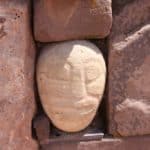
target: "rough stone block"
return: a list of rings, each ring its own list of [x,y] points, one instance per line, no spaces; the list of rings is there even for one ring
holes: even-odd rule
[[[109,132],[114,135],[121,136],[129,136],[150,134],[150,72],[150,26],[149,22],[150,18],[150,10],[149,12],[150,4],[150,0],[145,0],[141,1],[139,0],[135,0],[134,2],[127,5],[124,8],[119,14],[114,16],[114,20],[112,32],[110,37],[109,46],[109,101],[108,99],[109,105],[108,109],[109,113]]]
[[[37,146],[35,142],[31,136],[32,132],[31,125],[32,118],[35,110],[35,106],[33,88],[34,57],[35,51],[31,35],[30,28],[30,0],[1,0],[0,3],[0,150],[37,150]]]
[[[99,38],[103,38],[107,36],[109,34],[112,22],[111,0],[64,0],[51,0],[34,0],[34,29],[35,39],[38,41],[43,42],[60,41],[74,39]]]

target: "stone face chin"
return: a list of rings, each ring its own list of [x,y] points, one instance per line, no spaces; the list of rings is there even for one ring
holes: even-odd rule
[[[74,132],[79,131],[87,127],[91,122],[96,114],[99,105],[101,101],[104,90],[105,85],[106,73],[106,68],[104,59],[100,51],[96,46],[89,42],[85,41],[71,41],[69,42],[64,42],[59,44],[53,45],[49,45],[44,48],[39,58],[37,66],[37,76],[38,88],[42,104],[47,114],[55,126],[60,129],[67,132]]]

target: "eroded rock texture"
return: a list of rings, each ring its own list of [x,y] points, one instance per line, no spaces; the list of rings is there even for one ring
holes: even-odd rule
[[[112,32],[110,37],[109,46],[109,129],[110,133],[115,135],[128,136],[139,135],[150,134],[150,72],[150,12],[150,0],[134,0],[133,2],[126,5],[123,8],[119,13],[114,16],[114,20]]]
[[[30,8],[30,0],[0,0],[0,150],[37,150],[37,146],[31,137],[31,122],[35,108],[33,89],[33,77],[34,57],[35,51],[33,43],[30,32],[30,18],[29,14]]]
[[[55,126],[64,131],[70,132],[74,132],[79,131],[87,127],[91,122],[96,114],[97,110],[102,98],[105,85],[106,71],[105,63],[102,55],[100,51],[96,46],[89,42],[85,41],[69,41],[71,42],[66,42],[53,45],[49,45],[44,48],[39,58],[37,66],[37,77],[39,93],[41,98],[41,101],[46,112],[51,120]]]
[[[85,0],[87,1],[79,0],[64,0],[51,0],[34,0],[34,29],[35,37],[37,41],[45,42],[58,41],[74,39],[96,38],[103,38],[107,36],[109,34],[112,22],[111,0]]]

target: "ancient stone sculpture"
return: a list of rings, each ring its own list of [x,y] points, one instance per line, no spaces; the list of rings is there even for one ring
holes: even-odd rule
[[[94,117],[97,111],[99,105],[102,99],[103,94],[105,85],[106,73],[106,68],[104,59],[99,49],[93,44],[89,42],[85,41],[71,41],[67,42],[63,42],[59,44],[53,45],[47,45],[42,51],[38,61],[37,68],[37,74],[38,88],[42,104],[47,114],[55,126],[64,131],[70,132],[74,132],[79,131],[85,128],[90,124]]]

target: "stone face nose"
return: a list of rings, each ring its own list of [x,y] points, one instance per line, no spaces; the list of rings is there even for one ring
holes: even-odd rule
[[[82,98],[86,96],[87,93],[86,92],[85,78],[84,67],[83,69],[83,65],[81,62],[80,67],[76,66],[77,67],[72,68],[71,73],[71,77],[70,84],[71,92],[74,97]]]

